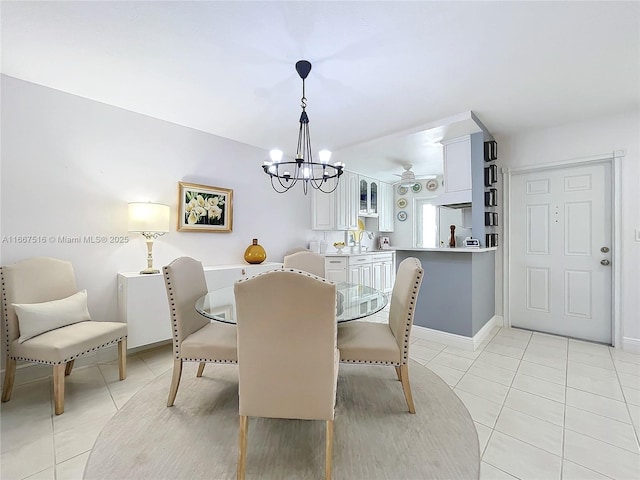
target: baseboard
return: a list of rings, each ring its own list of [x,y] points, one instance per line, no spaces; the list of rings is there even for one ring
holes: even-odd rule
[[[487,338],[491,331],[496,326],[502,326],[502,317],[493,316],[473,337],[468,337],[461,335],[436,330],[416,325],[412,326],[412,336],[422,339],[440,343],[465,350],[473,351]]]
[[[623,337],[622,346],[622,350],[634,353],[640,354],[640,339],[636,338],[627,337]]]
[[[33,363],[23,363],[19,362],[16,368],[15,384],[18,385],[30,382],[31,381],[47,377],[52,375],[52,366],[44,365]],[[118,359],[117,345],[115,344],[97,350],[76,359],[74,363],[74,369],[84,367],[93,366],[99,363],[108,363]],[[4,381],[5,369],[1,369],[2,381]]]

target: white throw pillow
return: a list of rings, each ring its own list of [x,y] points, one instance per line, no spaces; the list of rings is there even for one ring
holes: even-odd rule
[[[40,303],[30,304],[11,304],[15,309],[18,318],[20,333],[19,342],[21,343],[31,338],[46,332],[65,326],[84,321],[91,320],[87,305],[87,294],[86,289],[63,299]]]

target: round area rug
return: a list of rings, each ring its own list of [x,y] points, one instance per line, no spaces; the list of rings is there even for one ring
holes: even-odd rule
[[[392,367],[341,364],[338,382],[334,434],[333,479],[352,480],[478,479],[480,456],[477,435],[473,421],[461,401],[441,379],[425,367],[411,361],[410,378],[416,411],[415,416],[408,412],[401,385]],[[84,479],[154,479],[235,479],[239,430],[237,366],[208,364],[203,377],[195,378],[195,369],[185,367],[174,407],[165,407],[172,373],[158,377],[137,393],[108,423],[99,435],[86,465]],[[324,476],[325,436],[325,421],[249,418],[247,457],[247,479],[318,479]]]

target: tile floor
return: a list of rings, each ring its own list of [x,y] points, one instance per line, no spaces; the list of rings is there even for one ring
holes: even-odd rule
[[[496,328],[476,352],[471,352],[416,338],[412,341],[411,356],[441,377],[465,403],[475,422],[482,452],[481,480],[502,479],[640,479],[640,356],[591,343],[514,329]],[[0,476],[3,480],[24,479],[80,480],[90,451],[99,432],[117,410],[145,384],[173,366],[169,345],[128,356],[128,378],[123,382],[117,381],[117,365],[113,363],[76,369],[67,379],[66,410],[62,416],[53,415],[50,377],[21,384],[18,375],[12,401],[2,404]],[[187,375],[196,373],[185,369]]]

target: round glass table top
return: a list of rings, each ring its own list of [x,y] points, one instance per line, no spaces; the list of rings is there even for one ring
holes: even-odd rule
[[[384,308],[388,302],[387,294],[368,286],[341,282],[336,284],[337,288],[336,316],[339,323],[355,320],[375,314]],[[208,292],[196,301],[195,308],[202,315],[213,320],[232,324],[236,324],[234,286],[230,286]]]

